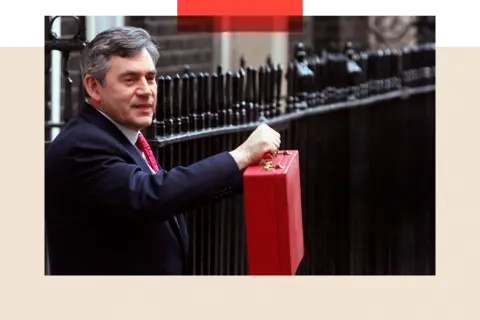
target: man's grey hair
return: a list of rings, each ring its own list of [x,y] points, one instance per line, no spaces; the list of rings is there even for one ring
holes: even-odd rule
[[[105,75],[109,68],[111,56],[130,57],[135,56],[145,48],[151,56],[154,63],[156,65],[160,56],[159,48],[148,32],[141,28],[125,26],[126,27],[116,27],[100,32],[83,50],[80,62],[81,75],[83,80],[87,74],[92,75],[103,87],[105,84]],[[86,97],[88,97],[88,93],[84,90]]]

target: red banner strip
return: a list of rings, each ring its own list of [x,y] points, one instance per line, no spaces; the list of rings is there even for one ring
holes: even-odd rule
[[[177,15],[180,16],[184,15],[189,16],[197,15],[198,16],[303,16],[303,0],[289,0],[285,1],[273,0],[243,0],[239,1],[219,0],[177,0]]]
[[[239,16],[177,16],[177,26],[178,32],[183,32],[196,33],[201,32],[205,33],[226,32],[302,32],[303,28],[303,16],[271,16],[267,17]]]

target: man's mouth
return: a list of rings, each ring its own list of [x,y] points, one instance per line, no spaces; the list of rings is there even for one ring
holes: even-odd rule
[[[144,110],[147,109],[152,109],[153,107],[153,105],[151,104],[138,104],[133,106],[136,108]]]

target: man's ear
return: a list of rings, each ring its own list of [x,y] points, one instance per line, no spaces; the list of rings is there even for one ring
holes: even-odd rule
[[[85,90],[92,101],[93,102],[100,103],[101,99],[100,90],[101,85],[98,80],[93,77],[92,75],[88,74],[87,74],[84,79],[84,86]]]

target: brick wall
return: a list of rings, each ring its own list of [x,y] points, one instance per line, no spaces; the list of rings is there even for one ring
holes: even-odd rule
[[[125,18],[125,24],[143,28],[148,31],[151,35],[157,38],[160,44],[162,51],[160,60],[158,64],[158,71],[162,74],[174,75],[183,71],[185,65],[189,65],[192,72],[211,72],[213,69],[213,35],[206,33],[178,33],[176,26],[176,17],[160,17],[134,16]]]
[[[340,43],[342,46],[347,42],[352,41],[358,48],[368,48],[370,44],[369,43],[369,36],[370,32],[368,28],[369,18],[368,16],[345,16],[339,18],[340,28]]]
[[[364,48],[369,46],[368,37],[369,33],[368,28],[368,17],[344,16],[320,16],[316,17],[313,17],[313,25],[312,40],[315,52],[319,52],[323,49],[343,50],[346,42],[353,42],[358,47]]]
[[[332,43],[337,43],[341,40],[340,29],[340,17],[334,17],[327,16],[323,17],[312,17],[312,27],[313,31],[312,36],[312,42],[315,52],[319,52],[324,49],[329,49]]]

